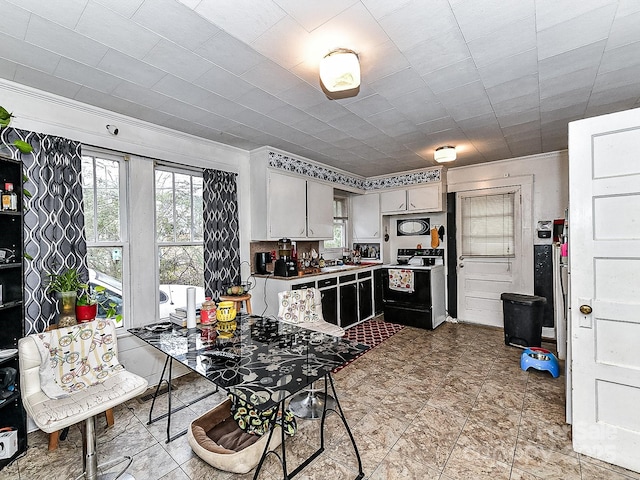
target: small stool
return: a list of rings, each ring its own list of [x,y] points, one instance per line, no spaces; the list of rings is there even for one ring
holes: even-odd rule
[[[559,368],[559,363],[555,355],[548,350],[536,347],[531,347],[526,349],[525,349],[521,355],[521,369],[525,371],[529,368],[533,368],[539,370],[545,370],[550,372],[555,379],[560,375]]]
[[[250,294],[245,294],[241,295],[223,295],[219,297],[220,301],[230,301],[235,302],[236,311],[239,315],[242,307],[242,302],[245,302],[246,310],[249,315],[252,315],[251,300],[250,302],[251,296]]]

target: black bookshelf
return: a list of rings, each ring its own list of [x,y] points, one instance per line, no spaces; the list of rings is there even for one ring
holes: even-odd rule
[[[0,303],[0,350],[17,349],[18,339],[24,336],[24,310],[23,263],[24,259],[23,250],[23,196],[22,185],[23,171],[21,162],[0,155],[0,189],[4,190],[5,182],[12,182],[18,198],[18,211],[0,211],[0,248],[7,249],[14,254],[9,261],[6,250],[0,259],[0,284],[2,288],[2,297]],[[9,458],[0,459],[0,470],[12,462],[27,449],[27,431],[26,414],[22,404],[20,386],[18,353],[0,359],[0,368],[11,367],[17,371],[15,389],[6,399],[0,399],[0,428],[10,428],[18,431],[18,451]]]

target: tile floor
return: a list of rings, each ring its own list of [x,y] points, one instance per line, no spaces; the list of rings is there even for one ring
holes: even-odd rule
[[[501,330],[462,324],[445,324],[432,332],[408,327],[339,372],[334,376],[341,401],[361,453],[366,478],[372,480],[417,479],[464,480],[485,478],[494,480],[577,479],[640,479],[640,475],[578,454],[572,451],[569,426],[564,423],[564,376],[554,380],[548,372],[524,371],[519,368],[520,349],[504,346]],[[98,423],[98,451],[102,458],[111,458],[120,453],[132,454],[135,460],[129,471],[139,480],[177,480],[200,479],[249,480],[254,474],[234,475],[214,469],[193,455],[184,436],[168,444],[164,443],[166,422],[146,426],[150,403],[133,400],[116,410],[116,425],[106,430],[102,418]],[[72,479],[78,475],[81,462],[81,440],[79,428],[73,426],[67,438],[55,452],[47,452],[47,436],[39,431],[29,434],[29,449],[24,456],[0,472],[0,480]],[[328,418],[328,449],[295,478],[303,480],[353,479],[358,466],[347,436],[335,414]],[[287,444],[289,466],[314,449],[319,421],[299,421],[299,432]],[[172,424],[175,431],[185,427],[191,419],[209,409],[224,398],[219,393],[174,415]],[[174,399],[188,400],[210,385],[193,374],[177,380],[178,387]],[[279,479],[276,460],[269,460],[260,475],[261,480]]]

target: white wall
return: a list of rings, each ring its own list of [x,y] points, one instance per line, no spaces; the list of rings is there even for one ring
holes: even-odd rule
[[[446,174],[448,191],[456,191],[465,190],[464,184],[474,184],[475,188],[482,188],[483,182],[490,182],[505,181],[510,177],[516,177],[533,176],[532,208],[531,225],[523,225],[523,229],[528,229],[533,233],[534,243],[550,243],[551,240],[538,240],[536,230],[538,221],[564,218],[565,210],[568,206],[568,189],[569,185],[568,172],[568,151],[558,151],[549,153],[516,158],[476,165],[448,169]],[[543,328],[543,337],[554,338],[556,334],[552,328]],[[514,283],[533,285],[533,278],[527,279],[514,279]],[[533,268],[526,270],[526,275],[532,275]],[[529,248],[533,251],[533,243]]]
[[[155,248],[148,248],[155,243],[153,159],[170,161],[178,164],[218,169],[238,173],[241,261],[249,260],[250,217],[249,152],[210,141],[43,92],[8,81],[0,80],[0,96],[2,106],[15,115],[11,125],[16,128],[55,135],[79,141],[85,145],[109,149],[130,154],[129,169],[129,221],[131,302],[127,320],[127,327],[143,325],[155,321],[158,302],[158,284],[155,265],[156,259]],[[156,383],[164,358],[142,342],[125,332],[119,332],[120,359],[128,369],[147,378],[152,384]],[[119,132],[116,137],[107,132],[106,124],[118,126]],[[243,278],[249,273],[248,266],[243,266]]]
[[[511,176],[528,175],[534,175],[533,198],[533,219],[534,223],[531,227],[535,231],[537,221],[564,218],[564,212],[568,205],[568,157],[567,150],[492,162],[479,165],[461,167],[448,169],[446,173],[447,183],[449,191],[455,190],[456,184],[471,182],[480,182],[486,180],[496,180]]]

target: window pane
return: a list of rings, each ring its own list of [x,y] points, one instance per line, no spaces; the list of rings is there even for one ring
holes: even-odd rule
[[[203,245],[197,245],[195,246],[159,246],[160,266],[160,284],[180,284],[198,286],[204,286],[204,270]]]
[[[88,247],[87,252],[87,257],[89,269],[89,282],[92,288],[100,286],[105,288],[104,298],[100,298],[100,304],[98,310],[98,317],[102,318],[106,318],[106,310],[112,303],[115,304],[116,314],[123,315],[123,294],[122,281],[123,277],[122,264],[122,248],[118,247]],[[113,319],[117,327],[123,326],[123,320],[117,321],[114,317]]]
[[[155,191],[156,199],[156,231],[158,242],[174,242],[174,225],[173,192],[173,174],[170,172],[156,170],[156,187]]]
[[[191,180],[191,175],[174,174],[175,196],[174,194],[175,208],[175,241],[180,242],[186,241],[187,242],[191,241],[192,213]]]
[[[203,177],[192,177],[193,189],[193,241],[203,241]]]
[[[507,194],[472,197],[464,197],[462,203],[462,254],[469,256],[513,256],[515,239],[514,224],[514,193]]]
[[[120,240],[120,220],[119,179],[119,163],[115,161],[97,158],[95,160],[95,186],[96,196],[97,230],[98,241],[113,241]]]
[[[83,157],[82,162],[82,183],[84,207],[85,227],[86,237],[87,241],[95,241],[95,217],[94,184],[93,157]]]

